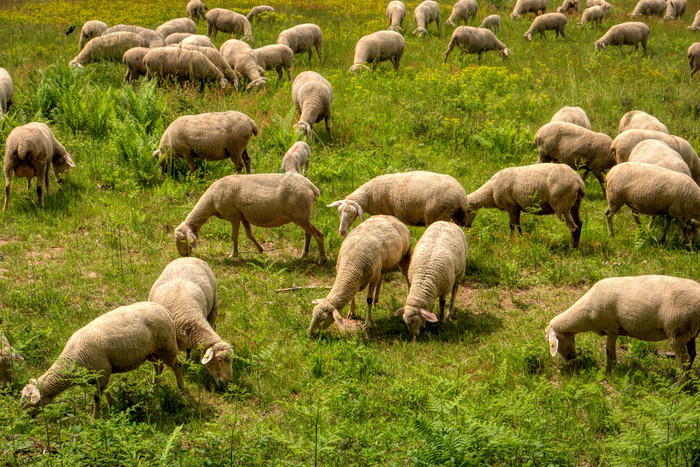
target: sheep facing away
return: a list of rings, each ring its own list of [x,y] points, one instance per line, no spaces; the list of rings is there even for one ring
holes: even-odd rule
[[[622,50],[622,45],[634,45],[636,51],[641,42],[645,56],[647,52],[647,44],[650,30],[646,24],[641,22],[627,22],[614,25],[608,30],[604,36],[595,42],[595,47],[596,51],[604,49],[609,45],[618,45]]]
[[[494,14],[489,16],[485,17],[482,22],[479,26],[479,28],[491,29],[493,33],[497,35],[499,33],[501,24],[501,20],[499,15]]]
[[[389,30],[399,32],[403,32],[402,24],[404,20],[406,12],[406,6],[402,1],[398,0],[392,0],[388,5],[386,11],[386,17],[389,21],[390,25]]]
[[[197,247],[199,230],[213,216],[229,221],[232,227],[233,251],[229,257],[234,258],[238,256],[238,240],[239,224],[243,224],[247,236],[253,243],[260,253],[263,249],[254,237],[250,226],[254,225],[267,228],[280,226],[292,222],[301,227],[305,233],[305,241],[302,257],[308,256],[311,237],[315,238],[319,248],[320,264],[326,261],[323,233],[310,222],[313,201],[321,194],[318,188],[300,174],[253,174],[251,175],[229,175],[214,182],[201,197],[184,221],[175,231],[176,248],[181,256],[189,256],[191,250]]]
[[[163,38],[165,40],[169,35],[177,33],[185,33],[196,34],[196,25],[194,21],[189,18],[183,17],[170,20],[160,25],[156,30]]]
[[[517,0],[513,11],[510,16],[511,19],[514,20],[520,17],[521,15],[529,13],[533,13],[537,16],[544,13],[546,10],[546,0]]]
[[[246,16],[246,18],[251,22],[253,18],[262,13],[274,13],[275,9],[271,6],[267,5],[259,5],[254,7],[250,10],[250,11]]]
[[[608,2],[605,0],[587,0],[586,3],[586,8],[589,8],[595,6],[601,6],[605,12],[607,12],[612,9],[613,5]]]
[[[339,321],[339,313],[350,301],[350,311],[348,316],[353,316],[355,309],[355,295],[367,287],[367,303],[368,309],[365,322],[365,328],[372,326],[371,310],[373,305],[377,304],[383,275],[399,266],[406,279],[411,256],[410,251],[410,235],[406,226],[393,216],[376,215],[356,227],[343,242],[338,253],[336,268],[337,273],[332,289],[324,299],[313,300],[314,308],[308,332],[312,337],[320,329],[328,327],[334,320]],[[342,327],[342,318],[339,323]]]
[[[304,167],[304,172],[305,174],[309,167],[310,151],[311,151],[309,146],[306,142],[298,141],[287,151],[283,158],[281,166],[284,173],[301,173],[301,167]]]
[[[688,48],[687,55],[690,67],[690,74],[692,80],[699,69],[700,71],[700,42],[695,42]]]
[[[440,12],[438,3],[432,0],[425,0],[414,9],[414,19],[418,27],[413,32],[414,36],[417,33],[420,38],[427,34],[427,27],[430,23],[435,22],[437,27],[437,33],[440,34]]]
[[[482,28],[476,28],[468,26],[459,26],[453,32],[447,49],[444,55],[444,64],[455,46],[456,46],[466,54],[477,53],[479,62],[483,53],[492,50],[499,50],[504,60],[510,55],[510,51],[495,35],[491,30]]]
[[[225,89],[228,85],[228,80],[226,80],[221,70],[215,65],[202,53],[198,51],[175,47],[163,47],[150,50],[143,58],[147,71],[147,75],[149,79],[157,78],[160,83],[168,77],[181,82],[199,82],[202,90],[207,82],[218,83],[221,89]]]
[[[299,120],[295,126],[298,133],[303,133],[306,137],[310,139],[312,134],[312,125],[323,120],[331,142],[333,139],[330,129],[330,125],[331,111],[333,99],[333,91],[331,85],[323,76],[313,71],[306,71],[301,73],[297,76],[292,84],[292,98],[296,111],[301,114]]]
[[[189,18],[194,21],[198,21],[200,19],[204,20],[206,15],[207,9],[206,5],[200,0],[191,0],[187,3],[186,10]]]
[[[642,15],[645,16],[650,16],[655,15],[662,16],[666,13],[667,3],[665,0],[639,0],[634,9],[632,13],[629,14],[630,17],[634,17]]]
[[[580,107],[564,106],[553,115],[551,122],[557,121],[571,123],[582,127],[589,130],[593,130],[589,119],[585,111]]]
[[[323,35],[320,27],[312,23],[305,23],[293,27],[280,32],[275,43],[285,45],[292,49],[296,55],[307,51],[309,62],[312,57],[312,50],[315,49],[320,60],[322,53]]]
[[[369,69],[366,63],[374,65],[382,61],[390,60],[396,72],[398,70],[399,64],[405,48],[405,40],[400,33],[393,31],[377,31],[377,32],[364,36],[358,41],[355,47],[354,63],[348,72],[356,72],[362,69]]]
[[[145,55],[153,49],[144,47],[134,47],[124,52],[122,60],[127,67],[127,71],[124,79],[129,82],[136,80],[142,76],[147,76],[147,69],[144,60]]]
[[[457,21],[463,20],[465,25],[468,24],[470,18],[475,17],[478,10],[478,5],[476,0],[459,0],[454,5],[451,12],[450,17],[446,20],[445,24],[455,26]]]
[[[178,43],[183,46],[194,46],[212,48],[216,49],[216,47],[212,41],[208,36],[204,35],[197,34],[193,34],[183,38]]]
[[[85,23],[82,27],[79,39],[79,50],[81,50],[89,40],[95,37],[102,35],[104,31],[108,28],[107,24],[101,21],[97,20],[90,20]]]
[[[264,70],[259,66],[256,55],[252,48],[246,43],[242,41],[234,39],[230,39],[222,44],[220,50],[221,54],[232,69],[250,82],[246,87],[247,90],[264,88],[267,80],[267,78],[260,75]]]
[[[87,64],[101,60],[113,61],[118,62],[122,61],[123,56],[126,51],[134,47],[145,47],[143,39],[138,35],[132,32],[121,31],[102,35],[94,38],[89,41],[76,57],[69,62],[69,66],[75,66],[82,68]]]
[[[582,26],[586,23],[592,23],[595,28],[599,27],[605,14],[603,7],[597,5],[585,9],[582,14],[579,22],[579,26]]]
[[[0,119],[7,113],[9,105],[12,103],[13,95],[13,87],[14,87],[12,78],[8,71],[4,68],[0,67]]]
[[[539,33],[544,40],[546,38],[545,31],[550,30],[555,30],[555,38],[561,35],[562,38],[565,38],[565,27],[568,21],[568,19],[565,14],[559,13],[547,13],[536,17],[533,21],[529,29],[524,33],[524,37],[531,41],[533,34]]]
[[[19,362],[24,361],[24,358],[11,347],[5,335],[0,330],[0,388],[7,386],[12,383],[12,373],[13,369]]]
[[[646,341],[668,340],[681,367],[680,385],[685,384],[696,353],[695,340],[700,330],[700,284],[690,279],[658,275],[607,278],[599,281],[568,309],[551,320],[545,332],[550,351],[553,358],[558,353],[568,360],[576,358],[575,335],[582,332],[593,332],[606,338],[606,371],[610,373],[616,360],[616,342],[619,335]]]
[[[686,28],[695,31],[700,30],[700,8],[695,14],[693,22],[690,26]]]
[[[657,118],[645,112],[638,110],[633,110],[624,114],[620,121],[618,134],[630,129],[650,130],[663,132],[670,135],[668,128]]]
[[[562,164],[543,163],[519,167],[511,167],[499,171],[481,187],[467,196],[468,208],[465,227],[471,227],[477,210],[483,208],[496,208],[508,212],[511,233],[517,228],[521,236],[520,215],[522,211],[538,215],[556,214],[564,220],[571,233],[571,246],[576,249],[580,239],[582,224],[579,213],[581,199],[585,194],[584,182],[574,169]]]
[[[685,12],[687,8],[687,0],[668,0],[664,18],[664,20],[669,20],[678,19],[682,17]]]
[[[271,44],[253,50],[259,67],[268,70],[272,69],[276,70],[278,81],[282,78],[284,70],[285,71],[291,81],[291,69],[293,65],[293,60],[294,52],[288,46],[281,44]]]
[[[215,8],[208,11],[205,16],[207,24],[207,35],[212,38],[216,37],[218,31],[235,35],[242,33],[243,35],[242,40],[248,41],[253,39],[252,28],[249,21],[244,15],[222,8]]]

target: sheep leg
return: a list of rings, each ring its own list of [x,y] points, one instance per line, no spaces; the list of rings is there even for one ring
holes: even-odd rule
[[[37,171],[37,189],[36,187],[39,203],[41,208],[44,208],[43,189],[43,185],[45,178],[40,175],[42,170],[38,170],[40,171]]]
[[[366,297],[368,307],[367,314],[365,322],[365,328],[370,328],[373,324],[371,316],[372,305],[378,302],[379,291],[381,286],[381,276],[379,281],[373,288],[372,284],[368,287],[367,298]]]
[[[522,230],[520,224],[520,217],[521,211],[518,207],[514,207],[512,211],[509,212],[510,222],[510,227],[512,234],[514,231],[516,226],[519,233],[522,237]]]
[[[231,222],[232,228],[232,235],[233,250],[230,256],[232,259],[238,256],[239,252],[238,251],[238,246],[239,224],[240,221],[236,220]]]
[[[262,253],[264,250],[254,237],[252,232],[251,227],[249,222],[243,219],[241,219],[241,223],[243,224],[245,232],[248,238],[253,242],[257,249],[259,253]],[[234,245],[236,246],[237,241]]]
[[[679,383],[682,387],[687,380],[692,363],[691,355],[689,349],[690,341],[685,343],[676,338],[669,338],[669,342],[679,362],[681,369],[681,374]],[[694,342],[693,340],[692,349],[694,352]]]
[[[11,177],[9,165],[6,165],[5,170],[5,180],[4,199],[3,212],[7,208],[9,200],[10,192],[10,185]]]
[[[632,211],[633,218],[637,226],[637,228],[641,228],[641,223],[639,217],[639,213],[636,211]]]
[[[324,120],[325,122],[325,126],[329,136],[330,141],[333,141],[333,139],[330,128],[330,117],[328,116],[326,116]]]
[[[571,233],[571,244],[572,248],[577,248],[580,237],[581,232],[581,228],[575,220],[574,221],[573,214],[574,208],[572,207],[571,211],[564,213],[564,220]]]
[[[322,55],[321,51],[322,47],[322,44],[318,43],[320,44],[315,44],[315,46],[319,60],[321,59]]]
[[[446,301],[446,297],[443,295],[439,297],[439,318],[440,322],[444,322],[445,320],[445,313],[444,315]]]
[[[301,257],[303,258],[307,256],[309,251],[310,246],[311,234],[305,231],[304,233],[305,237],[304,247],[303,248]]]
[[[346,317],[348,319],[354,318],[355,314],[356,305],[355,301],[355,297],[354,294],[351,300],[348,313]]]
[[[241,157],[245,167],[247,173],[250,174],[251,172],[251,158],[247,151],[247,147],[246,147],[243,152]]]
[[[605,181],[603,176],[602,173],[601,173],[597,171],[593,171],[593,174],[600,184],[603,191],[604,193],[605,191]]]
[[[688,351],[689,355],[689,370],[692,365],[696,356],[696,351],[695,338],[694,338],[687,342],[686,347]]]
[[[307,49],[308,54],[308,58],[309,62],[311,61],[312,57],[312,48],[308,48],[310,49]]]
[[[611,334],[607,336],[606,349],[606,374],[611,374],[613,365],[616,361],[616,345],[617,335]]]
[[[659,239],[660,243],[665,244],[666,237],[667,231],[670,225],[671,219],[670,217],[666,217],[666,218],[663,230],[661,235]],[[682,230],[684,230],[683,228],[682,226]]]
[[[310,235],[314,237],[317,243],[319,250],[319,263],[323,263],[327,260],[325,251],[324,242],[324,237],[322,232],[308,220],[304,219],[299,221],[293,221],[298,225],[304,230],[306,235]],[[306,253],[302,253],[302,257],[303,256],[308,253],[308,245],[310,241],[305,245]]]
[[[613,217],[616,213],[619,208],[614,210],[609,206],[605,211],[606,221],[610,237],[614,237],[614,233],[613,229],[612,220]]]
[[[459,279],[455,279],[455,282],[452,289],[451,296],[450,306],[448,312],[447,318],[450,319],[454,319],[456,318],[455,307],[455,301],[456,295],[459,285]]]

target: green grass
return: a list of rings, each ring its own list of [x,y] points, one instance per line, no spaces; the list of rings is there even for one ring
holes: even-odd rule
[[[652,18],[648,56],[615,48],[596,54],[593,44],[611,24],[625,21],[635,2],[620,1],[600,31],[568,24],[566,40],[523,39],[531,20],[510,21],[511,2],[479,3],[478,20],[497,12],[504,22],[499,37],[513,52],[506,62],[493,51],[480,60],[454,51],[446,66],[441,62],[452,28],[443,28],[438,38],[432,24],[425,39],[412,36],[414,2],[407,3],[406,48],[398,74],[382,63],[374,73],[349,74],[355,42],[363,35],[387,27],[383,1],[275,2],[278,12],[253,23],[254,47],[272,43],[281,29],[306,21],[321,25],[325,38],[323,59],[296,57],[294,74],[313,68],[334,85],[333,143],[319,124],[308,177],[322,190],[311,219],[325,234],[330,262],[319,267],[314,243],[308,259],[299,259],[304,235],[296,225],[254,231],[266,251],[260,255],[241,234],[242,257],[230,261],[230,224],[214,218],[202,228],[197,256],[209,262],[218,280],[221,304],[218,332],[235,347],[234,382],[224,391],[213,391],[211,376],[196,362],[186,362],[187,395],[178,394],[171,373],[153,385],[150,365],[110,380],[115,403],[101,420],[92,420],[92,390],[80,386],[67,391],[34,420],[19,409],[19,392],[30,377],[37,377],[50,366],[71,334],[93,318],[118,306],[142,300],[166,264],[177,256],[172,233],[212,181],[233,172],[230,161],[200,163],[196,175],[188,176],[183,162],[164,176],[151,155],[167,125],[180,115],[234,109],[252,116],[261,132],[248,146],[255,173],[275,172],[296,136],[289,81],[272,78],[266,91],[247,93],[184,86],[158,87],[144,80],[126,86],[122,64],[98,63],[73,71],[66,65],[77,52],[77,34],[62,34],[71,25],[94,19],[152,27],[185,13],[183,2],[111,2],[54,0],[45,2],[18,2],[0,7],[0,63],[15,78],[15,104],[0,125],[0,152],[12,127],[32,121],[46,121],[77,163],[59,187],[53,180],[44,210],[38,208],[36,190],[13,178],[9,210],[0,213],[0,327],[25,357],[12,386],[0,393],[0,461],[9,465],[42,464],[71,465],[524,465],[696,465],[700,460],[700,409],[695,390],[676,389],[677,363],[663,354],[669,345],[622,338],[615,374],[606,378],[604,340],[588,333],[577,338],[580,356],[572,363],[550,358],[543,331],[550,318],[569,307],[593,282],[612,275],[667,274],[699,279],[697,247],[685,249],[676,230],[665,245],[658,244],[659,227],[638,232],[626,208],[615,218],[616,238],[607,236],[604,192],[591,176],[582,205],[583,231],[579,250],[569,248],[570,232],[559,218],[522,215],[524,236],[512,238],[503,211],[480,210],[468,235],[469,258],[453,322],[427,326],[415,343],[394,310],[402,306],[407,292],[399,273],[390,274],[374,316],[376,328],[362,335],[342,335],[332,330],[313,340],[306,336],[314,299],[323,297],[334,278],[334,260],[340,245],[337,211],[323,207],[379,174],[411,170],[428,170],[454,175],[470,193],[503,167],[535,163],[534,133],[564,104],[584,107],[595,129],[614,136],[623,113],[642,108],[700,149],[698,88],[689,78],[685,51],[698,37],[685,29],[698,5],[692,1],[682,21],[662,23]],[[254,2],[212,4],[246,13]],[[410,228],[414,244],[424,229]],[[276,290],[295,286],[310,287],[286,293]],[[451,7],[443,2],[441,12],[446,20]],[[230,37],[219,33],[217,46]]]

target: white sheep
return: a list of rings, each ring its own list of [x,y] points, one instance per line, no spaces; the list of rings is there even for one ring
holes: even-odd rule
[[[657,118],[647,113],[640,110],[632,110],[623,115],[620,121],[618,133],[619,134],[626,130],[633,129],[650,130],[659,131],[670,134],[668,128]]]
[[[693,22],[690,26],[686,28],[695,31],[700,30],[700,8],[695,14]]]
[[[688,48],[687,55],[690,67],[690,74],[692,80],[694,76],[700,68],[700,42],[695,42]]]
[[[595,48],[596,52],[605,48],[609,45],[618,45],[622,50],[622,45],[634,45],[636,51],[641,42],[645,56],[647,52],[647,44],[649,36],[649,28],[645,23],[639,22],[626,22],[619,24],[613,25],[606,33],[605,35],[595,42]]]
[[[408,225],[417,226],[427,226],[439,220],[452,221],[463,227],[466,223],[467,197],[465,190],[457,180],[449,175],[423,171],[416,171],[381,175],[370,180],[359,187],[344,199],[332,203],[327,207],[338,207],[340,218],[339,235],[344,237],[357,217],[364,221],[364,213],[392,215]]]
[[[57,179],[60,173],[65,172],[75,165],[71,157],[62,144],[58,142],[47,125],[43,123],[34,122],[21,126],[15,127],[9,134],[6,141],[5,155],[3,167],[5,179],[5,197],[3,211],[7,208],[9,201],[12,172],[17,177],[27,178],[27,189],[33,177],[37,178],[36,184],[39,203],[42,208],[44,207],[44,185],[47,195],[49,191],[49,170],[52,166]]]
[[[310,147],[306,142],[298,141],[287,151],[283,158],[281,166],[284,173],[301,173],[301,167],[304,167],[304,173],[308,172],[310,156]]]
[[[187,3],[186,10],[189,18],[194,21],[198,21],[200,19],[205,19],[207,8],[205,4],[200,0],[191,0]]]
[[[664,20],[669,20],[678,19],[682,17],[685,12],[687,8],[687,0],[667,0],[667,7],[665,13]]]
[[[467,244],[465,234],[459,226],[448,222],[439,221],[429,225],[415,246],[408,271],[409,291],[404,306],[395,312],[395,316],[402,316],[414,340],[420,334],[420,328],[426,321],[436,322],[438,318],[430,310],[437,298],[439,302],[439,318],[442,322],[455,316],[455,301],[459,283],[465,273],[467,254]],[[443,315],[448,294],[452,294],[447,318]]]
[[[440,12],[438,3],[432,0],[425,0],[414,9],[414,19],[418,27],[413,32],[413,34],[418,34],[420,38],[427,34],[427,27],[430,23],[435,22],[437,27],[437,33],[440,34]]]
[[[12,373],[13,369],[19,362],[24,361],[24,358],[11,347],[5,335],[0,330],[0,388],[9,385],[12,381]]]
[[[515,5],[513,11],[510,16],[511,20],[514,20],[520,17],[521,15],[529,13],[534,13],[536,17],[546,11],[547,4],[546,0],[517,0]]]
[[[156,30],[163,38],[164,40],[172,34],[179,33],[185,33],[196,34],[196,23],[192,20],[186,17],[183,17],[170,20],[160,25]]]
[[[665,0],[639,0],[634,9],[632,13],[629,14],[630,17],[634,17],[642,15],[646,16],[650,16],[654,15],[663,16],[666,10],[667,5]]]
[[[451,12],[450,17],[446,20],[445,24],[455,26],[457,21],[463,20],[465,25],[469,23],[470,18],[475,17],[478,10],[478,5],[476,0],[458,0],[454,5]]]
[[[126,51],[123,55],[122,61],[127,67],[127,71],[125,76],[125,80],[130,82],[136,80],[142,76],[147,76],[147,69],[144,60],[145,55],[153,49],[144,47],[135,47]]]
[[[205,16],[207,24],[207,35],[212,38],[216,37],[218,30],[227,33],[231,33],[232,35],[243,34],[242,40],[249,41],[253,39],[252,28],[249,21],[244,15],[222,8],[215,8],[208,11]]]
[[[260,14],[263,13],[274,13],[275,9],[271,6],[265,5],[259,5],[254,7],[250,10],[250,11],[246,16],[246,18],[250,21],[255,17]]]
[[[277,71],[277,79],[280,80],[283,75],[283,71],[286,71],[289,79],[291,80],[291,69],[293,65],[293,59],[294,53],[292,49],[282,44],[273,44],[254,49],[253,50],[259,67],[261,67],[266,70],[273,69]]]
[[[14,87],[12,78],[8,71],[4,68],[0,67],[0,119],[7,113],[9,105],[12,103],[13,95],[13,87]]]
[[[246,43],[242,41],[234,39],[229,39],[221,45],[220,52],[232,69],[239,73],[239,74],[250,82],[245,89],[263,89],[268,79],[260,74],[264,71],[259,65],[257,61],[257,57],[252,48]]]
[[[320,60],[322,53],[323,35],[320,27],[311,23],[304,23],[282,31],[277,38],[276,43],[285,45],[291,48],[295,54],[307,52],[310,61],[312,57],[312,50],[315,49]]]
[[[128,25],[120,24],[107,28],[102,35],[110,34],[116,32],[131,32],[140,36],[143,40],[143,46],[152,48],[163,47],[165,44],[162,36],[154,30],[133,25]]]
[[[36,414],[40,407],[46,406],[65,390],[76,384],[69,370],[72,366],[95,372],[94,383],[96,387],[94,416],[99,416],[100,408],[100,400],[109,382],[111,374],[131,371],[136,369],[147,360],[153,362],[159,360],[173,369],[179,389],[184,390],[184,383],[181,368],[181,362],[177,354],[177,348],[175,324],[169,312],[163,307],[155,303],[141,302],[115,309],[95,319],[74,333],[69,339],[60,355],[49,369],[37,379],[32,379],[23,389],[21,395],[21,405]],[[111,404],[111,396],[106,394],[107,401]]]
[[[564,0],[561,6],[556,9],[557,13],[570,14],[577,13],[579,9],[579,0]]]
[[[187,33],[174,33],[172,34],[171,34],[166,38],[164,42],[166,47],[167,46],[179,44],[186,38],[194,35],[195,34]]]
[[[228,86],[228,82],[219,68],[208,59],[206,55],[198,51],[175,47],[163,47],[150,50],[142,59],[146,66],[148,79],[157,78],[160,82],[169,77],[181,82],[187,81],[200,83],[200,89],[204,88],[205,83],[210,82],[218,83],[222,90]]]
[[[69,66],[75,66],[82,68],[87,64],[101,60],[105,60],[118,62],[122,61],[123,56],[126,51],[134,47],[144,47],[144,41],[140,36],[132,32],[114,32],[96,37],[90,40],[75,58],[69,62]]]
[[[580,20],[578,24],[581,26],[588,22],[591,22],[595,28],[599,27],[605,14],[605,12],[602,6],[597,6],[597,5],[585,9],[582,14]]]
[[[216,47],[212,41],[208,36],[195,34],[196,35],[191,35],[184,38],[178,43],[183,46],[193,46],[213,48],[216,49]]]
[[[491,50],[499,50],[504,60],[510,55],[510,51],[495,35],[491,30],[482,28],[476,28],[468,26],[459,26],[453,32],[447,49],[444,55],[444,64],[455,46],[456,46],[466,54],[475,53],[478,55],[478,61],[480,61],[482,54]]]
[[[197,248],[199,231],[211,216],[215,216],[231,222],[232,230],[233,251],[230,258],[238,257],[238,241],[239,223],[243,224],[247,236],[252,241],[259,252],[264,251],[253,235],[250,226],[275,227],[292,222],[301,227],[305,233],[305,241],[302,257],[308,256],[311,237],[315,238],[319,248],[320,264],[326,261],[323,233],[312,224],[310,220],[313,202],[320,194],[318,188],[301,174],[282,174],[229,175],[214,182],[201,197],[186,219],[175,231],[176,248],[181,256],[188,256],[193,248]]]
[[[333,92],[332,87],[328,81],[321,75],[313,71],[306,71],[301,73],[297,76],[292,84],[292,99],[296,110],[300,115],[299,120],[295,126],[298,133],[303,133],[307,138],[311,138],[312,132],[312,125],[323,120],[331,142],[333,139],[330,129],[330,122],[333,98]]]
[[[561,35],[562,38],[565,38],[565,29],[568,19],[565,14],[559,13],[547,13],[536,17],[533,21],[529,29],[524,33],[524,37],[531,41],[532,39],[532,35],[539,33],[544,40],[546,38],[545,31],[550,30],[555,30],[555,38]]]
[[[497,35],[500,30],[501,20],[499,15],[493,14],[495,15],[490,15],[484,18],[482,22],[479,26],[479,28],[490,29]]]
[[[314,308],[308,332],[312,337],[320,329],[326,328],[336,319],[343,323],[338,313],[350,302],[349,317],[355,314],[355,295],[367,287],[367,304],[368,308],[364,328],[372,327],[371,308],[377,304],[383,275],[399,266],[406,279],[411,258],[410,249],[410,235],[406,226],[393,216],[376,215],[356,227],[343,242],[340,248],[336,264],[337,273],[332,289],[324,299],[313,300]]]
[[[553,115],[551,122],[557,121],[571,123],[582,127],[589,130],[593,130],[589,119],[585,111],[580,107],[564,106]]]
[[[659,166],[691,177],[690,169],[680,154],[665,143],[661,141],[649,139],[642,141],[636,145],[630,154],[628,160],[630,162],[635,162],[646,163]]]
[[[238,75],[231,67],[221,53],[216,48],[193,45],[186,43],[182,43],[172,46],[183,49],[197,51],[205,55],[222,73],[224,77],[234,88],[237,92],[239,86]]]
[[[587,0],[586,4],[586,8],[589,8],[595,6],[601,6],[605,12],[606,12],[612,9],[613,5],[608,2],[605,0]]]
[[[398,70],[399,64],[405,48],[405,40],[399,32],[393,31],[378,31],[362,37],[357,43],[355,47],[354,62],[349,72],[356,72],[362,69],[369,69],[367,63],[374,65],[382,61],[390,60],[396,72]]]
[[[79,50],[81,50],[88,41],[93,38],[102,35],[104,31],[108,28],[107,24],[101,21],[97,20],[90,20],[85,23],[82,27],[79,39]]]
[[[696,353],[695,340],[700,330],[700,284],[690,279],[658,275],[626,277],[611,277],[599,281],[568,309],[551,320],[545,332],[551,355],[556,356],[557,352],[567,359],[576,358],[575,335],[582,332],[593,332],[606,338],[606,371],[610,373],[616,360],[616,342],[619,334],[646,341],[668,340],[678,360],[682,374],[680,381],[681,386],[686,381]]]
[[[403,32],[402,24],[405,18],[406,10],[406,6],[402,1],[398,0],[392,0],[388,5],[386,11],[386,17],[389,21],[390,25],[389,30],[399,32]]]

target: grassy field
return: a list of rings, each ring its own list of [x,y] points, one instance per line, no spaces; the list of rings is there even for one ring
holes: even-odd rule
[[[276,172],[287,148],[296,140],[290,81],[271,78],[266,91],[248,93],[184,86],[160,88],[144,80],[126,86],[122,64],[98,63],[76,71],[66,65],[77,54],[78,30],[89,19],[151,27],[185,14],[185,0],[3,2],[0,8],[0,63],[15,79],[15,103],[0,125],[0,152],[11,128],[32,121],[46,121],[77,163],[60,187],[53,182],[44,210],[38,207],[35,189],[14,178],[9,209],[0,213],[0,327],[27,360],[17,368],[13,385],[0,392],[0,463],[77,465],[697,465],[700,461],[700,409],[695,368],[690,390],[676,388],[677,362],[664,356],[669,344],[622,339],[615,374],[606,378],[604,339],[590,334],[577,338],[580,357],[570,363],[550,357],[544,337],[545,325],[602,277],[644,274],[667,274],[700,279],[697,247],[685,248],[676,229],[665,246],[658,243],[660,228],[638,231],[627,208],[615,218],[617,237],[607,236],[604,191],[590,176],[582,206],[583,231],[579,250],[571,250],[569,229],[558,218],[523,215],[523,237],[511,237],[505,212],[483,209],[466,233],[469,246],[467,273],[457,298],[457,319],[427,326],[415,343],[394,311],[405,303],[406,287],[398,272],[390,274],[374,313],[375,328],[348,336],[331,329],[315,340],[306,336],[314,299],[323,297],[334,279],[334,261],[340,245],[337,210],[324,207],[379,174],[422,169],[451,174],[471,193],[501,168],[536,162],[535,132],[564,104],[584,107],[595,129],[615,137],[621,115],[634,108],[650,112],[700,150],[698,81],[690,82],[685,50],[699,37],[686,29],[699,5],[692,0],[682,21],[643,20],[652,28],[648,55],[612,48],[596,55],[593,44],[610,25],[625,21],[635,2],[620,0],[599,31],[568,24],[566,39],[523,39],[531,20],[510,21],[511,2],[479,3],[478,21],[493,12],[502,15],[501,40],[513,51],[507,62],[491,51],[480,61],[455,51],[445,66],[441,61],[453,28],[430,26],[426,38],[412,37],[415,2],[407,2],[406,48],[398,74],[385,62],[372,73],[349,74],[355,42],[363,35],[386,28],[384,1],[274,2],[277,12],[253,22],[254,48],[274,42],[281,29],[307,21],[320,25],[324,34],[323,59],[297,56],[293,74],[312,68],[328,78],[334,89],[332,143],[319,123],[308,177],[322,190],[311,219],[324,233],[330,262],[318,266],[315,243],[307,259],[299,259],[304,235],[296,225],[254,230],[265,251],[262,255],[241,235],[242,257],[231,261],[230,223],[213,219],[202,228],[197,256],[209,262],[217,278],[221,303],[218,332],[235,347],[234,383],[217,391],[205,368],[186,361],[187,394],[178,393],[171,372],[152,385],[150,364],[111,380],[115,404],[94,421],[90,387],[73,387],[34,419],[19,408],[19,392],[26,382],[46,371],[73,332],[108,310],[147,298],[150,287],[167,263],[177,257],[172,233],[211,182],[234,171],[232,162],[201,163],[195,176],[188,176],[183,163],[164,176],[151,155],[167,125],[180,115],[234,109],[252,116],[261,130],[248,146],[255,173]],[[246,12],[256,3],[227,1],[207,5]],[[424,229],[410,228],[414,244]],[[442,2],[443,21],[452,5]],[[78,28],[71,36],[63,34],[72,24]],[[230,37],[219,33],[217,47]]]

